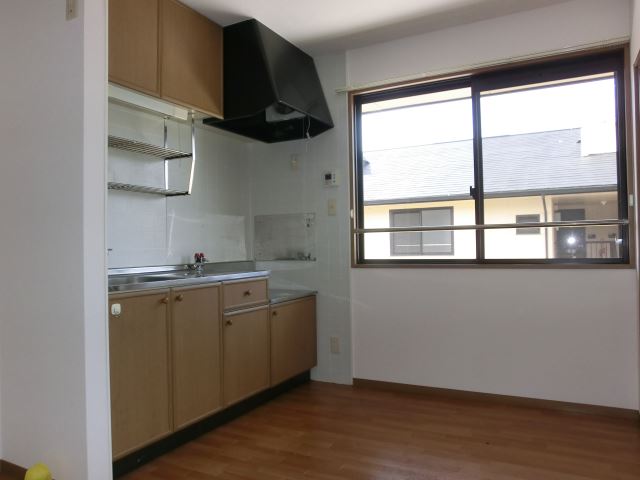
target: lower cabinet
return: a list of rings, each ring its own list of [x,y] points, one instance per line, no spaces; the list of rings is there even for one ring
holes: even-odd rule
[[[224,304],[223,285],[209,284],[188,287],[124,294],[113,294],[109,300],[109,328],[113,457],[119,459],[210,415],[308,370],[316,365],[316,331],[315,296],[272,306],[268,306],[265,289],[263,305],[221,313],[225,309],[238,308],[238,303]],[[262,283],[246,282],[232,287],[252,290]]]
[[[220,328],[220,286],[212,286],[185,288],[171,290],[172,312],[173,402],[173,415],[174,429],[179,429],[213,413],[222,407]]]
[[[270,383],[269,354],[269,306],[265,306],[223,314],[223,378],[224,404],[229,405],[235,403],[269,387]]]
[[[120,457],[171,433],[169,344],[168,340],[169,324],[168,308],[169,298],[169,291],[157,292],[150,294],[137,294],[133,296],[121,296],[110,298],[110,312],[121,310],[119,314],[110,313],[109,322],[112,442],[114,459]]]
[[[306,371],[316,366],[317,360],[316,315],[316,305],[315,296],[280,304],[271,306],[271,346],[270,350],[271,362],[271,385],[275,385]]]

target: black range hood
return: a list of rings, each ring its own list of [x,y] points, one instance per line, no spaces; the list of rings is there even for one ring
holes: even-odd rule
[[[268,143],[313,137],[333,127],[333,123],[313,60],[310,56],[256,20],[252,19],[224,27],[224,119],[206,118],[203,123]]]

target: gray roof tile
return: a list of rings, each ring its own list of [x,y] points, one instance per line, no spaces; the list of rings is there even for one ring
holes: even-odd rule
[[[617,169],[615,152],[581,157],[581,129],[562,130],[516,135],[485,138],[483,142],[484,182],[486,195],[512,195],[529,191],[538,192],[588,191],[608,189],[617,185]],[[379,203],[468,197],[470,187],[473,183],[473,147],[471,139],[455,142],[364,152],[365,160],[368,164],[363,177],[365,203]]]

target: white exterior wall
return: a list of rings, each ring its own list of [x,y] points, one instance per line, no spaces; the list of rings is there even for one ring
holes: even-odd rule
[[[0,109],[3,113],[0,139],[6,159],[0,179],[0,208],[3,221],[0,296],[3,312],[0,318],[0,376],[2,380],[0,407],[1,458],[26,467],[40,460],[50,465],[55,478],[70,480],[106,480],[111,478],[106,319],[105,198],[106,1],[78,2],[77,19],[65,20],[65,0],[43,2],[4,2],[0,19],[0,62],[7,67],[0,70]]]
[[[354,364],[354,377],[359,378],[630,408],[638,409],[638,299],[636,273],[630,269],[592,270],[492,269],[352,269],[351,292]],[[377,45],[347,52],[348,84],[355,85],[504,60],[630,36],[629,1],[574,0],[563,4]]]

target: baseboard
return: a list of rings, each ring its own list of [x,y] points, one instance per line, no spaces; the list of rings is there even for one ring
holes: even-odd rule
[[[353,383],[354,387],[374,389],[397,392],[420,394],[436,398],[487,402],[506,405],[519,406],[549,410],[628,419],[639,420],[640,414],[637,410],[567,402],[506,395],[494,394],[416,385],[354,378]]]
[[[27,469],[6,461],[4,460],[0,460],[0,473],[4,474],[8,476],[17,480],[24,480],[25,475],[27,471]]]
[[[284,393],[302,384],[310,381],[310,373],[307,371],[278,385],[257,394],[170,435],[152,444],[113,462],[113,472],[114,478],[118,478],[148,462],[220,426],[233,420]]]

